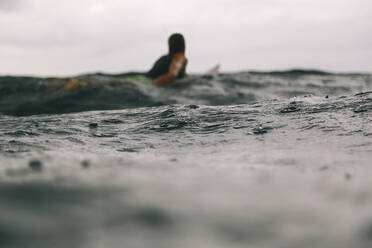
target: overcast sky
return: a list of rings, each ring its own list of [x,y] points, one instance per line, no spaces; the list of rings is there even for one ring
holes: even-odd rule
[[[293,68],[312,68],[336,71],[372,71],[372,0],[183,0],[0,0],[0,74],[67,75],[96,71],[121,72],[134,70],[141,71],[147,70],[159,56],[167,52],[167,37],[174,32],[181,32],[185,35],[189,62],[189,72],[202,72],[219,62],[223,71],[288,69]]]

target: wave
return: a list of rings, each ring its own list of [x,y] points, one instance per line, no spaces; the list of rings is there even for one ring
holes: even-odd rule
[[[72,89],[67,88],[71,78],[47,78],[6,76],[0,77],[0,112],[7,115],[22,116],[41,114],[55,114],[95,110],[106,110],[158,106],[174,104],[219,105],[228,105],[245,104],[268,99],[277,99],[308,95],[317,95],[322,96],[331,95],[351,94],[371,90],[372,86],[372,76],[368,74],[335,74],[327,72],[314,70],[297,70],[262,72],[252,71],[233,73],[223,73],[217,76],[205,75],[190,75],[185,78],[177,80],[174,84],[168,87],[160,87],[154,86],[152,81],[139,72],[134,72],[119,74],[98,73],[82,75],[72,78],[78,85]]]

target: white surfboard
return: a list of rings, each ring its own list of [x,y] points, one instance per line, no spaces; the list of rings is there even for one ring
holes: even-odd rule
[[[214,77],[218,76],[218,75],[220,72],[220,65],[219,63],[217,64],[206,72],[204,75],[212,76]]]

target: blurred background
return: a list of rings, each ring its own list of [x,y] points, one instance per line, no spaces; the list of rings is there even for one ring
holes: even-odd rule
[[[57,75],[69,75],[99,71],[111,72],[146,71],[159,56],[167,52],[167,37],[174,32],[184,33],[187,44],[187,55],[189,59],[189,72],[202,72],[220,62],[224,71],[257,70],[278,70],[294,68],[320,69],[336,72],[370,72],[372,67],[372,2],[368,0],[251,0],[209,0],[205,1],[193,0],[184,1],[174,0],[128,0],[124,1],[116,0],[0,0],[0,74]]]

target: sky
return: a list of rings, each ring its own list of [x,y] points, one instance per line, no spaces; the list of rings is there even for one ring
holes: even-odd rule
[[[296,68],[319,69],[337,72],[372,72],[372,0],[189,0],[185,1],[173,0],[0,0],[0,74],[35,75],[47,76],[58,75],[73,75],[84,73],[101,71],[115,73],[131,71],[147,71],[157,58],[168,51],[167,40],[170,34],[177,32],[184,34],[186,41],[186,55],[189,59],[188,72],[203,72],[220,62],[222,71],[265,70],[280,70]]]

